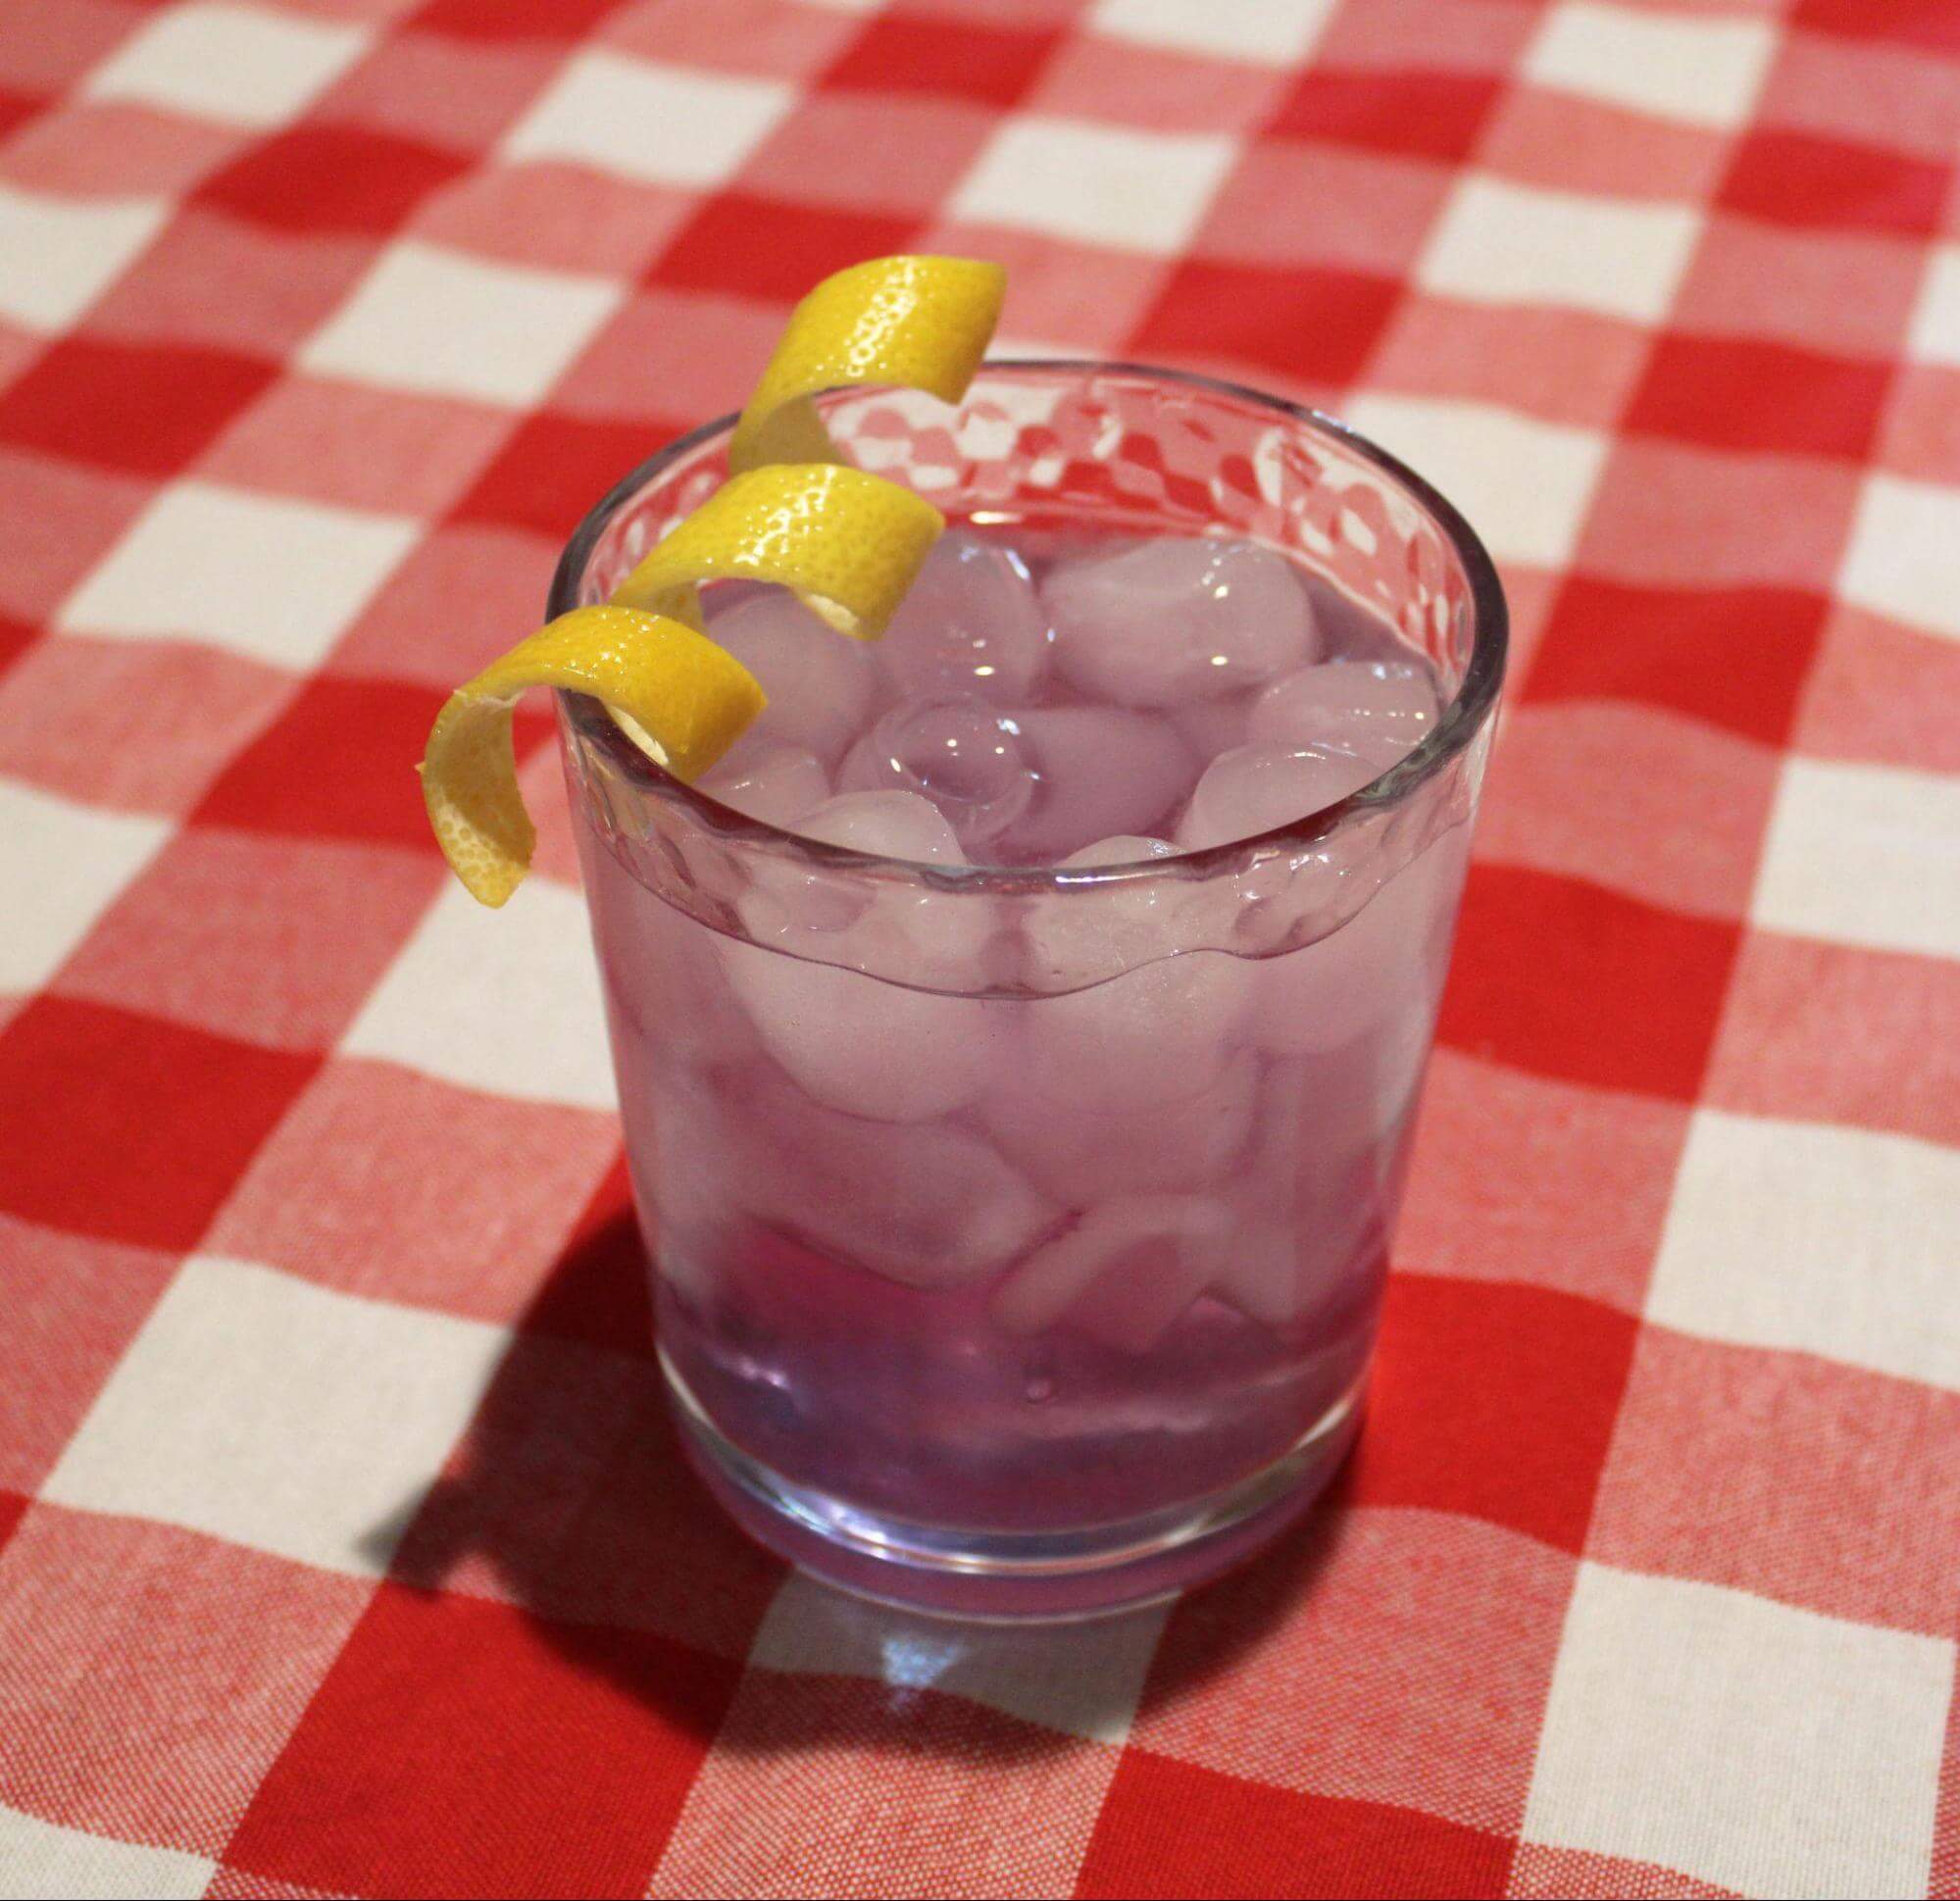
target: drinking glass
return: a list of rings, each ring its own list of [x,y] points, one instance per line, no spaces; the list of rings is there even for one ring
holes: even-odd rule
[[[560,697],[566,767],[606,1000],[630,1174],[654,1280],[660,1359],[690,1458],[734,1519],[795,1565],[852,1590],[932,1612],[1000,1619],[1086,1616],[1174,1593],[1243,1558],[1304,1509],[1357,1433],[1388,1252],[1504,666],[1507,612],[1489,557],[1456,510],[1398,461],[1326,416],[1207,378],[1118,363],[989,363],[957,410],[903,389],[833,391],[819,407],[847,459],[921,492],[952,520],[1040,546],[1096,536],[1230,534],[1281,552],[1305,575],[1324,624],[1377,625],[1435,672],[1444,710],[1417,749],[1347,799],[1260,835],[1146,862],[1040,870],[911,864],[806,839],[732,810],[665,774],[588,699]],[[726,477],[730,418],[683,437],[619,483],[572,536],[552,586],[551,613],[602,600],[644,551]]]

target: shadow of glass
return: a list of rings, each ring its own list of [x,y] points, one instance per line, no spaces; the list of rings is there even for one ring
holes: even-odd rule
[[[928,1699],[952,1695],[1030,1720],[985,1726],[980,1746],[994,1763],[1035,1759],[1080,1747],[1081,1736],[1120,1736],[1136,1707],[1143,1659],[1142,1708],[1160,1710],[1224,1673],[1257,1669],[1259,1647],[1312,1586],[1343,1532],[1345,1474],[1304,1519],[1242,1568],[1172,1606],[1173,1641],[1158,1640],[1163,1609],[1063,1626],[986,1626],[925,1618],[801,1580],[787,1616],[783,1564],[735,1530],[687,1465],[654,1361],[644,1257],[621,1171],[615,1173],[533,1301],[464,1439],[433,1486],[368,1533],[367,1550],[400,1584],[427,1591],[464,1591],[515,1606],[572,1668],[600,1674],[681,1731],[738,1753],[787,1754],[844,1740],[863,1747],[867,1693],[875,1700],[878,1747],[889,1753],[971,1754],[976,1736],[925,1719]],[[767,1721],[732,1723],[699,1699],[699,1672],[678,1667],[677,1645],[809,1678],[848,1679],[852,1696],[777,1698]]]

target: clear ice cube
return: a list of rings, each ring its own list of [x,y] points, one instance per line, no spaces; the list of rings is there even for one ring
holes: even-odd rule
[[[712,770],[695,780],[695,788],[749,817],[787,828],[830,798],[830,786],[823,764],[809,748],[757,736],[752,727]]]
[[[1257,835],[1335,804],[1379,775],[1383,766],[1357,749],[1329,742],[1250,745],[1225,753],[1211,763],[1193,790],[1176,833],[1179,844],[1193,850]]]
[[[1026,814],[1037,784],[1014,723],[990,704],[969,695],[903,704],[884,715],[845,757],[838,779],[844,790],[858,792],[900,790],[925,797],[944,816],[968,852],[979,851]]]
[[[1259,686],[1317,658],[1321,650],[1311,601],[1291,566],[1278,555],[1239,540],[1158,539],[1112,553],[1062,562],[1044,580],[1041,597],[1054,632],[1056,667],[1089,698],[1134,707],[1172,708]]]
[[[871,715],[879,685],[876,664],[863,645],[829,627],[784,590],[773,588],[740,596],[731,605],[709,608],[709,636],[739,660],[759,681],[769,702],[750,730],[757,737],[805,747],[832,768]]]
[[[1045,617],[1028,569],[1015,550],[952,529],[935,543],[877,649],[898,696],[907,700],[961,693],[1002,705],[1025,699],[1045,670],[1049,640]]]
[[[1114,835],[1149,832],[1178,808],[1198,775],[1199,760],[1168,721],[1153,715],[1109,708],[1081,706],[1018,709],[1009,716],[1037,777],[1032,797],[1024,815],[998,837],[998,854],[1020,864],[1052,864],[1093,841]]]
[[[1381,660],[1341,660],[1305,668],[1271,683],[1254,701],[1247,726],[1247,741],[1256,744],[1297,744],[1326,741],[1346,745],[1388,764],[1412,751],[1435,726],[1438,709],[1432,678],[1414,663]]]

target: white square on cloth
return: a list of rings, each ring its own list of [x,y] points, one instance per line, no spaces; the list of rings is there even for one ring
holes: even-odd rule
[[[150,1518],[339,1573],[381,1576],[410,1518],[468,1426],[509,1341],[505,1329],[434,1312],[340,1293],[252,1263],[198,1255],[185,1262],[108,1380],[42,1489],[45,1499],[74,1508]]]
[[[1639,1575],[1582,1563],[1554,1672],[1522,1832],[1525,1842],[1657,1864],[1746,1894],[1910,1896],[1927,1893],[1946,1713],[1954,1670],[1953,1642],[1846,1622],[1706,1583]]]

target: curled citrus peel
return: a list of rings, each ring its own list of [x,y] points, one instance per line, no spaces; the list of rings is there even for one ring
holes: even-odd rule
[[[867,261],[824,279],[799,302],[735,428],[729,447],[729,468],[737,473],[773,462],[809,463],[841,460],[809,398],[830,387],[882,383],[917,388],[953,404],[962,399],[994,332],[1005,292],[1005,270],[996,263],[942,256],[896,256]]]
[[[846,466],[776,464],[733,476],[655,546],[614,591],[613,603],[688,619],[697,581],[735,578],[772,582],[788,587],[834,629],[861,640],[880,635],[944,524],[938,512],[908,489]]]
[[[747,670],[702,633],[668,617],[619,606],[592,606],[566,613],[519,644],[451,695],[433,725],[421,772],[429,818],[444,855],[471,894],[492,907],[503,904],[525,876],[534,844],[534,830],[518,792],[512,731],[513,709],[524,691],[540,685],[590,694],[657,738],[671,770],[689,779],[720,757],[765,705],[761,688]]]
[[[979,365],[998,315],[1005,275],[997,266],[948,258],[890,258],[860,265],[825,280],[800,303],[730,443],[731,477],[648,553],[616,589],[610,603],[563,614],[452,694],[433,725],[421,769],[425,800],[438,843],[464,885],[486,905],[502,905],[525,876],[535,840],[517,781],[511,726],[516,700],[533,685],[581,692],[601,700],[630,739],[685,781],[712,766],[764,708],[764,691],[752,675],[702,631],[698,582],[738,577],[787,586],[832,628],[861,640],[879,637],[944,524],[937,511],[907,489],[844,464],[808,397],[829,386],[850,383],[907,384],[957,402]]]

